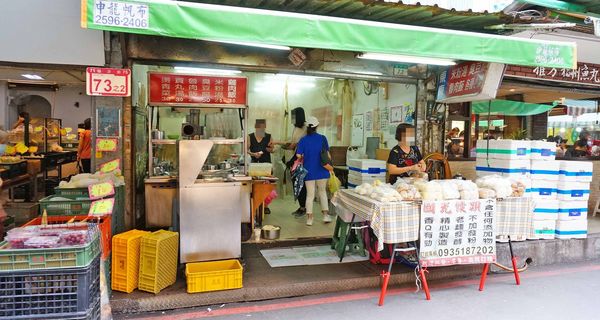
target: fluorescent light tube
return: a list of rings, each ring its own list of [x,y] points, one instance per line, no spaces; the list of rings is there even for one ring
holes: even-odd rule
[[[34,74],[22,74],[22,77],[32,80],[44,80],[44,78],[38,75]]]
[[[240,70],[228,69],[219,69],[199,68],[191,67],[175,66],[174,68],[176,72],[181,73],[201,74],[214,75],[229,75],[240,74],[241,72]]]
[[[440,65],[445,66],[449,66],[457,64],[454,60],[449,59],[445,59],[422,57],[402,55],[387,54],[377,53],[364,53],[356,56],[361,59],[375,60],[388,61],[421,64]]]
[[[292,49],[291,48],[287,46],[277,45],[266,44],[249,42],[229,41],[215,40],[212,42],[217,42],[222,43],[231,44],[254,47],[271,49],[276,50],[289,51]]]

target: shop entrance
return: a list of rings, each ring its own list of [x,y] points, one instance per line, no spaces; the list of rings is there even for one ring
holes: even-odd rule
[[[229,75],[246,77],[248,85],[247,92],[248,107],[247,132],[248,144],[264,131],[271,141],[269,152],[274,180],[273,190],[277,193],[277,197],[265,207],[265,214],[258,210],[253,228],[247,228],[249,241],[256,241],[251,235],[253,229],[268,225],[280,227],[280,237],[276,240],[290,240],[312,238],[327,238],[332,236],[335,222],[324,223],[322,211],[330,208],[322,208],[316,196],[314,207],[314,223],[309,227],[306,215],[293,215],[297,210],[306,205],[295,200],[288,162],[295,155],[295,145],[303,134],[298,137],[297,132],[305,132],[305,128],[297,125],[293,110],[302,109],[305,118],[314,117],[320,121],[316,132],[326,137],[337,174],[342,181],[347,181],[348,169],[345,162],[349,158],[366,158],[368,151],[374,155],[376,149],[391,149],[396,143],[393,130],[400,122],[413,122],[415,118],[417,89],[414,83],[383,82],[339,77],[298,75],[282,73],[244,72],[236,70],[202,69],[141,65],[136,64],[133,68],[134,82],[133,100],[146,104],[146,85],[148,72],[158,72],[205,75]],[[166,141],[182,139],[184,125],[194,119],[194,106],[178,106],[174,107],[147,108],[147,113],[154,126],[149,130],[142,122],[138,131],[163,136]],[[227,117],[226,113],[210,115],[200,110],[201,122],[206,122],[202,134],[205,138],[218,137],[239,125],[238,117]],[[168,151],[169,145],[148,142],[140,137],[136,137],[136,146],[151,146],[156,159],[148,159],[154,163],[163,163],[165,167],[172,167],[175,150]],[[163,219],[156,216],[161,214],[148,207],[148,200],[153,197],[146,193],[146,227],[169,227],[171,219],[167,217]],[[250,150],[236,150],[228,158],[240,159],[240,163],[250,164],[257,161],[258,157]],[[149,179],[138,176],[146,185],[145,191],[151,190],[149,184],[162,175],[161,171],[152,169],[149,173]],[[170,196],[175,197],[177,192],[172,192]],[[164,221],[158,226],[155,221]],[[165,159],[159,158],[165,153]]]

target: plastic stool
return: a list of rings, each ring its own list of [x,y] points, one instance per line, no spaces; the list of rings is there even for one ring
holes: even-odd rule
[[[359,230],[368,227],[361,222],[350,223],[344,222],[338,215],[336,222],[332,240],[331,248],[337,251],[338,257],[343,258],[344,252],[345,251],[358,254],[362,256],[366,256],[366,252],[363,239],[362,232],[356,232]],[[344,251],[344,243],[347,243],[348,248]],[[349,242],[351,238],[353,241]]]

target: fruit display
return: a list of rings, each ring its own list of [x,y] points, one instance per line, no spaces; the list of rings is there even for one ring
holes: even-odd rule
[[[85,245],[88,241],[88,234],[87,230],[69,230],[62,233],[61,232],[60,239],[61,243],[62,243],[68,246]]]
[[[29,226],[11,229],[5,238],[9,245],[8,248],[13,249],[58,248],[86,245],[91,239],[89,230],[87,226],[83,227],[79,226],[75,228],[68,225],[56,225],[48,226],[39,225],[35,226]]]
[[[22,159],[20,157],[16,156],[0,156],[0,163],[7,164],[17,163],[22,161]]]

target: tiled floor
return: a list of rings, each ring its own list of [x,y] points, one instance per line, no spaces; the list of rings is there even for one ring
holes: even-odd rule
[[[281,226],[281,240],[290,239],[306,238],[325,237],[331,237],[333,233],[334,223],[325,224],[322,220],[322,216],[320,206],[316,202],[314,208],[315,216],[313,226],[306,226],[306,216],[299,218],[295,218],[291,213],[295,211],[298,207],[297,203],[293,201],[293,197],[289,196],[283,199],[279,198],[273,201],[269,206],[271,213],[270,215],[265,215],[265,220],[262,225],[268,224]]]

